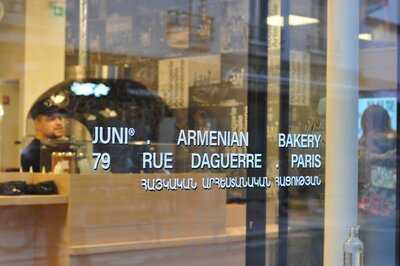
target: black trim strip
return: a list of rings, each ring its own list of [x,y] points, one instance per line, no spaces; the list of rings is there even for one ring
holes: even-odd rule
[[[290,55],[289,20],[290,8],[288,0],[281,0],[281,15],[284,19],[284,24],[281,30],[280,70],[280,127],[279,133],[289,134],[289,122],[290,107],[289,100],[290,78]],[[279,240],[277,254],[278,266],[286,266],[288,263],[288,216],[289,206],[288,202],[289,198],[289,193],[288,188],[279,188],[278,224],[279,230],[278,236]],[[288,176],[288,158],[289,154],[287,149],[280,148],[279,153],[279,176]]]
[[[396,191],[396,231],[395,250],[397,250],[395,256],[395,265],[400,266],[400,256],[399,252],[400,246],[400,192],[400,184],[399,180],[400,174],[400,169],[399,165],[400,153],[399,129],[399,124],[397,124],[396,133],[397,137],[396,156],[397,154],[396,162],[397,166]],[[397,85],[397,121],[399,121],[400,113],[400,24],[398,24],[397,27]],[[400,5],[398,5],[398,17],[400,14]]]
[[[249,25],[248,60],[247,97],[248,105],[248,126],[249,140],[248,153],[259,153],[263,154],[262,169],[248,169],[247,176],[257,176],[261,177],[266,175],[266,128],[267,118],[266,111],[267,95],[266,91],[267,87],[267,55],[268,51],[267,46],[267,34],[266,19],[268,12],[268,0],[250,0],[250,10],[249,15],[250,21]],[[266,266],[266,260],[266,190],[259,188],[250,188],[246,190],[247,203],[246,212],[246,266]]]

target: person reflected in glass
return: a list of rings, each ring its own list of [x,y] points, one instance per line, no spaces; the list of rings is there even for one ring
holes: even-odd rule
[[[55,106],[48,107],[45,103],[37,103],[32,109],[30,113],[33,120],[35,133],[34,134],[34,139],[21,151],[21,165],[22,171],[42,172],[44,170],[47,172],[51,171],[51,152],[58,150],[66,150],[66,147],[56,147],[56,141],[65,140],[65,110],[59,108]]]
[[[396,131],[392,129],[391,122],[389,114],[385,108],[379,105],[370,105],[363,113],[361,119],[361,125],[363,133],[359,141],[359,218],[361,226],[361,239],[364,240],[366,265],[373,266],[390,265],[394,265],[395,249],[395,222],[396,200],[396,184],[397,180],[396,171]]]

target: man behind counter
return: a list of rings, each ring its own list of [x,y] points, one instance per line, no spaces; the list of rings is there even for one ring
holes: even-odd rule
[[[55,106],[48,106],[43,102],[38,102],[32,109],[30,113],[34,123],[35,133],[34,139],[25,147],[21,153],[21,166],[23,171],[30,171],[31,168],[35,172],[41,172],[43,167],[45,168],[46,172],[51,171],[51,154],[53,151],[60,150],[60,147],[56,147],[55,142],[64,138],[65,136],[65,121],[64,116],[65,110],[59,108]]]

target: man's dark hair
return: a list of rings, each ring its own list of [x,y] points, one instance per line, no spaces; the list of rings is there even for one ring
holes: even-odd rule
[[[362,115],[361,120],[361,125],[364,134],[370,131],[373,131],[377,133],[383,133],[391,131],[390,118],[389,114],[385,108],[379,105],[373,104],[375,105],[370,105],[364,112]]]
[[[33,106],[30,111],[30,116],[34,119],[41,115],[50,116],[58,114],[60,115],[64,115],[66,114],[66,110],[62,108],[55,105],[49,104],[49,102],[47,101],[40,101],[36,103]]]

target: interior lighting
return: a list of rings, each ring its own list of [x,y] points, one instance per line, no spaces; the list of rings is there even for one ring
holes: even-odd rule
[[[107,118],[114,118],[118,116],[118,113],[114,110],[111,109],[107,107],[107,108],[104,109],[98,112],[104,117]]]
[[[358,37],[360,40],[371,41],[372,39],[372,34],[368,33],[360,33],[358,36]]]
[[[76,94],[74,95],[83,96],[89,96],[93,95],[96,97],[107,96],[110,91],[110,88],[104,84],[100,83],[99,84],[91,83],[86,83],[74,82],[71,86],[70,90]]]
[[[299,26],[306,25],[315,24],[319,23],[319,20],[315,18],[302,16],[291,14],[293,15],[289,15],[289,25],[292,26]],[[273,15],[275,16],[268,16],[267,19],[267,24],[270,26],[275,26],[282,27],[284,24],[284,20],[283,16],[277,15]]]
[[[267,25],[272,26],[277,26],[282,27],[284,22],[283,19],[283,17],[278,15],[273,15],[275,16],[268,16],[267,19]]]
[[[63,103],[66,98],[65,95],[60,93],[60,94],[53,95],[49,98],[53,101],[52,102],[58,105],[62,103]]]

